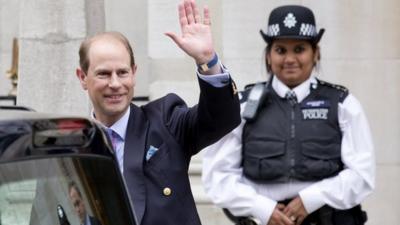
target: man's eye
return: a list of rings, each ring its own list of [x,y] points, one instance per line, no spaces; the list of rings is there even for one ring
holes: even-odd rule
[[[101,78],[105,78],[108,77],[109,73],[105,72],[100,72],[96,74],[98,75],[97,76]]]
[[[118,76],[121,77],[127,77],[129,75],[129,71],[125,70],[121,70],[123,71],[118,71]]]

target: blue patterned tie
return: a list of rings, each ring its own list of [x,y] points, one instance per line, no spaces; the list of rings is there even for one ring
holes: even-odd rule
[[[117,144],[119,136],[115,131],[109,128],[108,127],[107,132],[112,142],[113,149],[116,153],[117,148]]]

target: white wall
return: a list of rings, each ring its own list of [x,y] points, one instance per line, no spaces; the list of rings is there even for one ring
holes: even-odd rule
[[[11,89],[11,81],[7,77],[7,71],[11,68],[12,48],[12,42],[14,37],[18,37],[19,21],[19,0],[11,0],[13,1],[5,0],[0,0],[0,96],[7,95]],[[13,8],[15,10],[9,10]]]

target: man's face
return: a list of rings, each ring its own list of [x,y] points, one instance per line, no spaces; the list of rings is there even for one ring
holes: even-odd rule
[[[78,216],[80,220],[81,223],[83,224],[86,213],[85,205],[83,201],[83,200],[79,194],[76,190],[75,188],[71,188],[70,193],[70,198],[74,208],[74,210]]]
[[[88,93],[93,105],[96,118],[97,119],[107,126],[111,125],[123,116],[129,106],[133,96],[135,81],[135,77],[136,67],[131,67],[130,58],[128,51],[122,43],[115,39],[110,37],[101,37],[101,38],[94,40],[91,44],[88,54],[90,64],[86,75],[81,71],[77,71],[78,78],[80,79],[82,86]]]

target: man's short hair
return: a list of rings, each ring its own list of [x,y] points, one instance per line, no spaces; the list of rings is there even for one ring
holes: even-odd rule
[[[95,40],[106,37],[112,38],[122,43],[125,47],[129,54],[130,58],[130,65],[134,67],[135,63],[134,56],[132,48],[128,40],[123,34],[119,32],[111,31],[112,32],[107,32],[99,33],[93,36],[89,37],[82,42],[79,49],[79,61],[81,69],[83,70],[85,74],[87,73],[90,63],[88,55],[91,45]]]
[[[72,182],[69,182],[68,187],[68,193],[70,194],[72,189],[76,189],[74,190],[78,193],[79,197],[83,198],[82,197],[82,195],[78,186],[74,181],[70,181]]]

